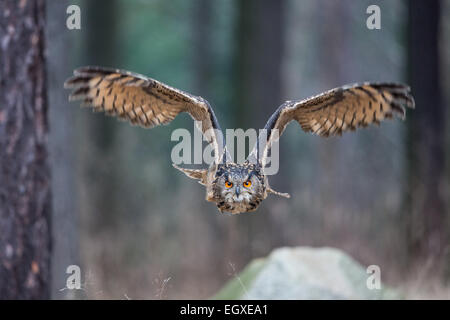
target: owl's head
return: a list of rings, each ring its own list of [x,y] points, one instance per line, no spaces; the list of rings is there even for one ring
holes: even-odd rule
[[[234,213],[248,212],[256,210],[260,203],[266,196],[265,178],[259,165],[251,164],[247,162],[243,164],[227,163],[218,165],[215,174],[215,178],[212,184],[214,199],[220,211],[224,211]]]

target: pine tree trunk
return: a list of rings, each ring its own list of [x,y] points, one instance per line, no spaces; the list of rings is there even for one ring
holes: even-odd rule
[[[50,296],[50,246],[51,242],[50,223],[51,210],[50,173],[47,161],[47,110],[44,51],[44,1],[0,1],[0,10],[2,17],[0,21],[0,162],[0,299],[44,299]]]
[[[233,122],[233,127],[242,129],[253,128],[258,129],[263,127],[270,116],[283,101],[282,96],[282,67],[284,43],[284,27],[285,1],[269,1],[247,0],[245,1],[236,1],[236,27],[235,31],[236,45],[234,56],[234,82],[233,103],[235,118]],[[279,226],[276,218],[265,204],[258,209],[259,219],[255,220],[252,215],[243,215],[233,228],[237,230],[243,238],[239,252],[242,252],[242,261],[246,262],[254,257],[265,254],[275,247],[284,243],[283,234],[274,230]],[[281,176],[272,177],[273,186],[283,189]],[[255,250],[254,241],[259,243],[258,249]],[[234,237],[234,229],[229,235]],[[261,238],[257,238],[257,235],[263,235]]]
[[[442,101],[440,84],[439,51],[439,33],[440,1],[433,1],[425,2],[417,0],[411,0],[409,4],[409,28],[408,32],[409,48],[409,78],[416,104],[416,109],[411,114],[408,133],[408,187],[406,201],[408,209],[407,213],[409,252],[411,258],[427,258],[440,259],[448,247],[448,232],[446,226],[446,197],[445,172],[445,107]]]
[[[89,156],[83,163],[83,172],[88,175],[83,178],[86,198],[82,200],[85,207],[81,207],[82,212],[88,212],[92,229],[99,233],[113,226],[115,219],[119,213],[119,196],[115,193],[121,183],[116,173],[119,163],[111,160],[114,155],[114,151],[117,141],[117,122],[106,117],[95,117],[89,112],[82,112],[82,129],[83,133],[80,137],[85,151]],[[84,1],[85,23],[84,39],[86,51],[82,53],[84,57],[79,65],[94,65],[117,68],[121,67],[117,62],[117,29],[118,2],[114,0],[103,1]]]

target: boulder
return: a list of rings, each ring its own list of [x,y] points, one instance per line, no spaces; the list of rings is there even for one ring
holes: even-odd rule
[[[215,295],[212,299],[397,299],[401,297],[397,292],[382,285],[379,289],[369,289],[367,282],[371,274],[367,272],[365,268],[344,252],[333,248],[296,247],[292,248],[285,247],[274,250],[268,257],[254,260],[239,274],[229,281],[221,291]]]

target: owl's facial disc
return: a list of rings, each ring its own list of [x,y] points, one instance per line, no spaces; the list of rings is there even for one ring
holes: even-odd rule
[[[214,192],[217,205],[221,211],[225,211],[235,213],[254,211],[262,200],[264,192],[264,186],[263,177],[257,166],[249,164],[237,165],[239,164],[226,164],[218,167],[216,174],[216,178],[214,188]]]

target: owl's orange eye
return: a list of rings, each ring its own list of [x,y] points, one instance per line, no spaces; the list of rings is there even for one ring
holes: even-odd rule
[[[244,187],[249,188],[251,185],[252,184],[250,180],[248,180],[244,182],[243,185]]]
[[[234,184],[228,181],[226,181],[225,184],[226,188],[231,188],[233,185]]]

